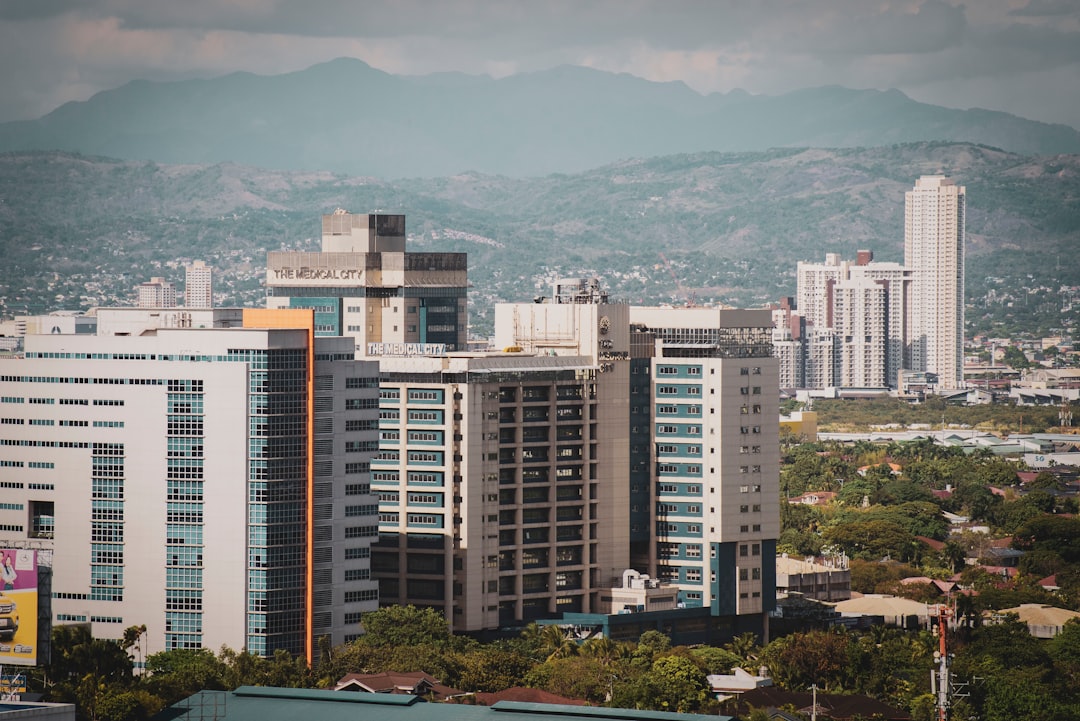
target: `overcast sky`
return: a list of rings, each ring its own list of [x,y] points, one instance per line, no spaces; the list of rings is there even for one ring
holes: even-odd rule
[[[736,89],[771,94],[830,83],[859,88],[899,88],[916,99],[952,107],[983,107],[1080,128],[1080,0],[788,0],[231,0],[0,0],[0,121],[39,117],[67,101],[81,100],[134,79],[208,78],[239,70],[270,74],[294,71],[341,56],[355,57],[394,74],[421,74],[449,70],[499,77],[568,63],[628,73],[654,80],[681,80],[701,93]]]

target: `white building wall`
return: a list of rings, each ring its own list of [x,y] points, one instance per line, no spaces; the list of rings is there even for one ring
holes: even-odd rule
[[[965,188],[942,176],[922,176],[905,196],[905,265],[913,270],[908,323],[909,366],[912,370],[938,373],[940,390],[963,387],[965,237]]]

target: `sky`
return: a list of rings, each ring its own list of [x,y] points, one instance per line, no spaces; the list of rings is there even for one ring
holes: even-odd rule
[[[68,101],[78,101],[136,79],[165,80],[214,77],[241,70],[269,76],[299,70],[339,57],[355,57],[389,73],[415,75],[451,70],[499,77],[569,64],[631,74],[657,81],[681,81],[701,93],[741,90],[768,95],[829,84],[857,88],[897,88],[917,100],[956,108],[981,107],[1080,128],[1080,0],[678,0],[0,0],[0,121],[37,118]]]

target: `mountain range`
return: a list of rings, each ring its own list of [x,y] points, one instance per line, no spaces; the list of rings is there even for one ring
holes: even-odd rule
[[[337,209],[406,213],[409,248],[415,251],[456,251],[469,253],[470,321],[480,335],[490,330],[493,302],[545,295],[553,278],[597,275],[614,296],[637,303],[700,301],[755,307],[794,293],[797,261],[821,262],[828,251],[853,259],[856,249],[870,249],[882,261],[903,260],[904,194],[922,174],[945,173],[967,188],[967,286],[969,330],[1004,335],[1080,325],[1080,155],[1032,157],[967,143],[913,143],[876,148],[782,149],[750,153],[694,153],[617,162],[579,173],[520,179],[472,172],[437,178],[390,181],[327,171],[266,170],[232,163],[171,165],[51,152],[0,153],[0,315],[131,302],[135,284],[161,275],[183,286],[183,261],[202,258],[214,266],[219,304],[263,305],[266,250],[319,248],[320,215]]]
[[[916,102],[900,92],[823,87],[770,96],[736,91],[701,95],[680,82],[652,82],[634,76],[569,66],[497,79],[453,73],[412,76],[390,75],[355,59],[344,58],[276,77],[239,73],[211,79],[164,82],[135,81],[80,102],[70,102],[37,120],[0,123],[0,151],[54,150],[171,164],[233,162],[245,165],[290,170],[319,170],[380,178],[441,177],[469,171],[522,178],[583,171],[628,159],[703,152],[756,152],[785,147],[867,147],[926,141],[964,141],[1027,155],[1080,154],[1080,132],[1068,126],[1036,122],[1005,113],[977,109],[957,110]]]

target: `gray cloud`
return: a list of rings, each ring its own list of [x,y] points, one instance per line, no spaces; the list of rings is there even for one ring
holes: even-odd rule
[[[129,80],[210,77],[240,70],[269,74],[298,70],[339,56],[358,57],[388,72],[418,74],[446,70],[501,75],[573,63],[660,80],[682,80],[700,92],[725,91],[738,87],[769,94],[820,84],[902,89],[915,96],[1006,109],[1033,117],[1080,124],[1080,110],[1059,98],[1080,82],[1070,80],[1080,61],[1080,4],[1072,0],[1032,0],[1020,9],[1014,0],[984,0],[964,6],[957,0],[811,0],[795,4],[786,0],[544,0],[183,0],[1,0],[0,66],[24,70],[0,74],[0,120],[40,116],[66,100],[81,99]]]
[[[1028,4],[1023,7],[1010,10],[1009,15],[1023,17],[1050,17],[1071,15],[1075,16],[1077,12],[1077,5],[1075,0],[1029,0]]]

